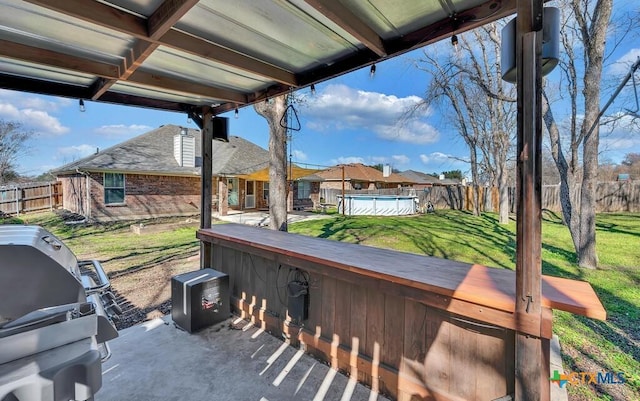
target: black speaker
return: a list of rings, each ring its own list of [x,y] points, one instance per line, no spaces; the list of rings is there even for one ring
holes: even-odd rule
[[[173,320],[177,325],[190,333],[223,321],[229,318],[230,314],[229,281],[229,276],[221,272],[207,268],[174,276],[171,280],[171,297],[172,301],[171,314]]]
[[[214,117],[211,121],[211,127],[213,135],[213,139],[224,142],[228,142],[228,118],[224,117]]]

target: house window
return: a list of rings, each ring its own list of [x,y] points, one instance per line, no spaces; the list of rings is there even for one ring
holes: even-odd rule
[[[125,201],[125,181],[124,174],[118,173],[104,173],[104,197],[106,205],[111,204],[123,204]]]
[[[269,182],[264,182],[263,187],[263,199],[268,201],[269,195]]]
[[[308,181],[297,181],[297,199],[308,199],[310,198],[311,188],[311,183]]]

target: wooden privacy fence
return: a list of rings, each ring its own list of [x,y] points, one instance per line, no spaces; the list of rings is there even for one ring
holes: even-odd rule
[[[10,186],[4,186],[0,187],[0,214],[15,215],[33,211],[56,208],[62,206],[62,186],[60,182],[50,182],[46,183],[33,183]]]
[[[378,194],[401,195],[418,195],[420,207],[424,210],[427,202],[431,202],[436,209],[474,210],[473,186],[459,186],[436,186],[424,189],[402,188],[371,190],[349,190],[344,192],[348,194]],[[596,193],[596,212],[640,212],[640,181],[620,181],[618,182],[601,182],[597,184]],[[480,211],[497,212],[499,208],[499,192],[497,187],[479,187],[479,193]],[[542,208],[556,212],[561,212],[560,195],[560,185],[543,185],[542,190]],[[341,190],[331,189],[321,189],[321,196],[325,199],[325,203],[337,204],[336,196],[341,194]],[[514,214],[516,210],[515,198],[515,188],[511,186],[508,190],[509,198],[509,211]]]

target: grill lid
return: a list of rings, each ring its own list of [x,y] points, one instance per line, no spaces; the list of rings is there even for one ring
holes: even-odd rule
[[[11,225],[0,225],[0,293],[3,300],[0,304],[0,322],[6,322],[17,318],[37,309],[58,305],[80,302],[85,301],[85,292],[80,279],[80,272],[77,260],[71,250],[52,234],[41,227],[35,226]]]

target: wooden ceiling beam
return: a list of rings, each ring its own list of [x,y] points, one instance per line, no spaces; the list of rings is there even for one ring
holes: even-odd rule
[[[457,33],[461,33],[481,26],[497,20],[506,17],[515,13],[516,5],[517,0],[490,0],[480,5],[457,13],[454,18],[443,20],[404,35],[395,40],[386,43],[390,52],[394,56],[426,45],[431,44]]]
[[[133,46],[125,57],[125,64],[118,79],[105,80],[98,78],[92,87],[95,91],[92,95],[92,100],[97,100],[120,80],[127,80],[159,46],[159,43],[139,38],[135,42]],[[147,29],[148,35],[151,40],[156,40],[170,30],[176,22],[198,2],[198,0],[165,0],[154,12],[147,20]]]
[[[387,57],[381,57],[368,48],[355,53],[336,62],[329,66],[323,66],[298,75],[298,82],[300,86],[305,86],[335,77],[407,52],[426,45],[431,44],[448,37],[453,33],[459,33],[464,32],[513,14],[515,10],[516,0],[490,0],[483,4],[456,14],[456,21],[448,20],[441,21],[407,34],[395,40],[386,41],[385,46],[388,52]]]
[[[142,40],[136,40],[132,49],[131,48],[125,57],[123,64],[122,72],[117,79],[104,80],[98,79],[93,87],[95,91],[92,96],[92,100],[97,100],[115,84],[120,80],[126,81],[151,54],[159,46],[157,43],[153,43]]]
[[[223,64],[272,80],[291,86],[297,86],[296,76],[291,72],[273,65],[202,39],[170,29],[156,40],[149,36],[148,20],[125,12],[96,1],[76,0],[24,0],[37,5],[100,26],[133,36],[140,40],[154,43],[158,45],[163,45]],[[157,30],[154,35],[159,35],[161,31]]]
[[[90,89],[81,86],[65,84],[38,79],[22,77],[4,73],[0,73],[0,88],[11,90],[54,96],[77,99],[90,99]],[[179,112],[185,112],[194,106],[176,102],[114,92],[106,92],[100,99],[101,102],[111,103],[120,105],[137,106],[161,110]]]
[[[131,75],[127,82],[136,83],[145,86],[154,87],[170,91],[183,93],[189,95],[200,96],[228,102],[233,102],[239,105],[243,105],[247,103],[247,99],[245,95],[239,92],[226,89],[208,86],[200,83],[195,83],[165,76],[138,70]]]
[[[249,73],[268,78],[289,86],[297,86],[297,81],[296,77],[293,73],[257,59],[252,58],[207,41],[176,30],[169,30],[159,41],[164,45],[197,56],[232,67],[240,69]]]
[[[154,12],[148,19],[147,24],[148,37],[153,40],[157,40],[167,32],[192,8],[198,3],[198,0],[165,0]]]
[[[96,1],[76,0],[25,0],[25,1],[87,22],[140,38],[148,38],[147,23],[145,19]]]
[[[41,79],[29,78],[3,73],[0,72],[0,88],[17,91],[27,92],[46,95],[50,95],[78,99],[88,99],[89,91],[85,87],[60,83]]]
[[[28,46],[5,40],[0,40],[0,56],[43,65],[47,65],[86,74],[95,75],[99,77],[90,87],[90,92],[84,94],[83,98],[97,100],[110,89],[113,84],[117,83],[122,74],[118,73],[125,67],[92,61],[58,52]],[[177,92],[232,102],[243,106],[247,101],[246,96],[242,93],[222,88],[213,87],[160,75],[143,72],[138,72],[133,68],[127,69],[126,80],[131,82]],[[139,61],[141,57],[133,55],[133,61]],[[145,51],[143,46],[140,51]]]
[[[386,56],[387,54],[383,41],[375,31],[341,3],[334,0],[305,0],[305,2],[336,24],[353,36],[361,42],[380,57]]]
[[[46,65],[68,70],[72,70],[91,75],[108,78],[117,78],[120,74],[120,66],[94,61],[49,50],[34,47],[6,40],[0,39],[0,55],[5,57],[30,62],[37,64]]]

